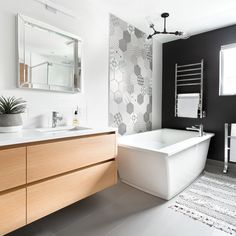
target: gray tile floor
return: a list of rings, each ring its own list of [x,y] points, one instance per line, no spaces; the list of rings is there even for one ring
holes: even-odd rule
[[[18,230],[8,235],[9,236],[97,236],[224,236],[228,234],[210,227],[206,225],[174,211],[168,208],[173,203],[175,199],[167,202],[158,198],[145,193],[122,183],[118,183],[117,185],[94,195],[29,225]],[[207,169],[214,169],[214,172],[221,171],[218,167],[210,167]]]

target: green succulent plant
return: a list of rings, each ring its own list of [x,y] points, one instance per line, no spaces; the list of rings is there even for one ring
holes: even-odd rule
[[[21,98],[17,98],[13,96],[14,97],[7,97],[1,96],[0,99],[0,115],[3,114],[15,114],[24,113],[26,108],[26,101],[25,101]]]

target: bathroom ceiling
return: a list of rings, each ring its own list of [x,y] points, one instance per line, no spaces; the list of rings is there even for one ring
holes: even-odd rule
[[[70,9],[72,6],[79,6],[79,4],[86,4],[93,5],[98,8],[108,11],[117,16],[141,29],[142,30],[147,33],[151,32],[148,27],[147,16],[155,25],[156,30],[163,30],[163,21],[159,15],[164,12],[169,12],[170,16],[167,21],[167,31],[175,31],[177,30],[186,32],[188,35],[192,35],[235,24],[236,24],[236,0],[228,0],[224,1],[220,0],[166,0],[96,0],[57,0],[57,2]],[[154,37],[163,43],[177,39],[179,37],[166,35],[158,35]],[[77,9],[73,7],[74,13]]]

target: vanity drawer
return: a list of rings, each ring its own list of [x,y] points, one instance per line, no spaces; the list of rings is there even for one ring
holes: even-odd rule
[[[55,141],[51,143],[42,144],[30,146],[27,149],[27,183],[31,182],[66,172],[110,159],[115,158],[116,154],[116,134],[108,134],[104,135],[100,135],[80,138],[62,141]]]
[[[115,184],[117,180],[116,161],[110,161],[105,163],[96,165],[92,167],[90,167],[58,177],[39,183],[31,185],[27,189],[27,223],[30,223],[38,219],[56,211],[75,202],[106,188]]]
[[[21,147],[23,148],[14,148],[10,149],[0,150],[0,191],[2,191],[18,186],[22,185],[26,183],[26,147]]]
[[[26,188],[14,191],[3,194],[0,195],[0,235],[4,235],[12,231],[25,225],[26,225]]]

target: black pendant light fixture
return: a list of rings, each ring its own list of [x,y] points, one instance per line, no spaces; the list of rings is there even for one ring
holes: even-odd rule
[[[169,13],[165,13],[167,12],[163,13],[162,12],[161,16],[164,20],[164,27],[163,31],[157,31],[156,32],[155,27],[153,23],[150,24],[150,28],[153,29],[154,32],[147,37],[147,39],[151,39],[154,35],[159,34],[168,34],[173,35],[180,36],[184,35],[184,33],[180,31],[170,32],[169,33],[166,29],[166,18],[169,17]]]

